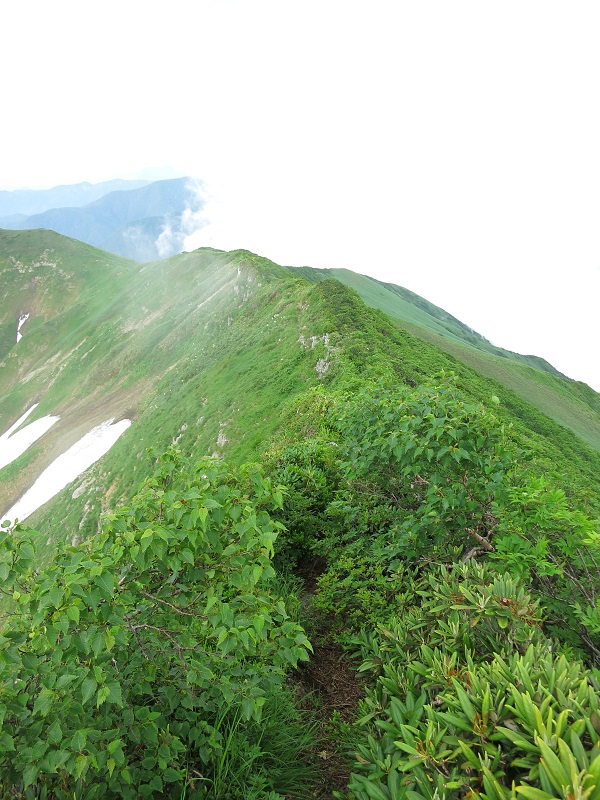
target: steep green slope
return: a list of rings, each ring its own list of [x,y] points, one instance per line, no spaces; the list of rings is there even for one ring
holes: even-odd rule
[[[585,492],[587,487],[598,500],[600,487],[600,453],[569,430],[531,404],[523,400],[513,389],[478,371],[441,348],[415,335],[378,310],[366,307],[359,296],[338,282],[329,280],[321,283],[328,310],[328,321],[325,325],[344,341],[341,359],[347,383],[350,375],[357,386],[369,378],[387,374],[400,382],[415,385],[444,371],[451,371],[457,375],[460,388],[473,398],[489,405],[491,396],[497,396],[500,400],[499,414],[507,424],[513,425],[522,445],[546,463],[548,469],[556,472],[560,483],[560,471]],[[332,337],[334,345],[337,339]]]
[[[276,268],[243,252],[229,255],[236,279],[246,273],[245,296],[235,303],[241,289],[228,296],[227,280],[221,284],[219,301],[204,320],[202,336],[197,336],[197,320],[185,316],[151,358],[146,352],[144,364],[166,357],[164,374],[142,400],[136,422],[107,456],[53,506],[51,514],[40,514],[40,527],[49,531],[58,518],[71,531],[88,512],[83,530],[94,530],[98,511],[108,507],[108,501],[128,496],[133,488],[132,476],[141,477],[150,466],[146,447],[164,448],[174,440],[185,453],[216,453],[236,462],[256,457],[280,427],[279,415],[294,396],[319,383],[344,389],[358,388],[371,378],[386,374],[399,382],[415,385],[443,371],[454,371],[460,387],[475,399],[489,403],[494,394],[501,399],[499,414],[506,424],[512,425],[521,444],[534,454],[541,467],[578,494],[591,494],[593,503],[600,494],[600,455],[572,434],[526,403],[513,392],[397,326],[388,317],[365,306],[358,296],[336,281],[312,286],[287,280]],[[189,265],[197,263],[198,253],[185,258]],[[179,257],[173,260],[185,275],[185,266]],[[82,486],[86,491],[73,500]]]
[[[30,395],[42,384],[30,373],[46,369],[48,359],[55,358],[62,348],[74,344],[77,328],[93,323],[97,316],[105,314],[116,296],[123,292],[136,266],[126,260],[48,231],[0,231],[0,357],[3,392],[0,402],[5,403],[8,390],[21,384],[21,396]],[[24,338],[17,344],[17,326],[20,316],[29,314],[21,330]]]
[[[175,438],[186,451],[220,452],[224,445],[239,459],[253,453],[277,423],[277,412],[289,395],[321,379],[315,367],[325,351],[323,344],[313,347],[299,343],[300,331],[319,336],[324,332],[311,324],[311,313],[302,300],[312,287],[278,266],[242,251],[229,254],[208,249],[141,266],[80,246],[80,269],[62,269],[78,246],[51,233],[7,234],[7,238],[24,236],[27,259],[20,259],[32,273],[12,269],[14,283],[26,282],[20,293],[12,285],[13,307],[6,310],[6,324],[15,332],[16,321],[31,283],[41,272],[42,302],[29,304],[32,314],[20,343],[8,341],[0,406],[0,430],[4,430],[34,402],[41,403],[31,419],[48,414],[60,414],[60,421],[22,457],[0,473],[0,504],[8,508],[46,464],[94,426],[110,418],[131,418],[135,423],[106,459],[86,477],[88,489],[72,499],[73,487],[38,514],[48,531],[76,530],[87,513],[93,528],[100,509],[131,492],[147,465],[146,448],[164,448]],[[42,263],[49,239],[55,246],[51,257],[62,266],[52,269]],[[108,259],[92,278],[89,271],[95,259]],[[89,279],[90,296],[78,293],[79,281]],[[6,245],[7,264],[13,264]],[[31,241],[39,241],[38,253]]]
[[[46,231],[1,234],[5,284],[1,323],[5,332],[0,403],[0,433],[34,402],[41,403],[31,419],[48,414],[60,414],[60,421],[18,460],[0,472],[0,505],[8,508],[49,462],[93,427],[110,418],[132,418],[133,424],[104,458],[31,518],[31,522],[55,537],[84,535],[96,528],[99,514],[129,496],[150,467],[147,448],[165,449],[174,440],[186,454],[222,454],[236,462],[257,457],[280,425],[280,414],[295,396],[318,384],[344,389],[359,387],[367,378],[384,375],[413,385],[443,371],[455,371],[462,389],[475,398],[487,402],[493,394],[501,399],[500,413],[548,469],[569,476],[569,482],[593,493],[599,489],[600,455],[513,389],[508,380],[471,365],[461,351],[449,352],[448,340],[414,325],[413,333],[382,312],[368,307],[355,292],[336,280],[314,282],[245,251],[223,252],[207,248],[141,266]],[[567,391],[562,399],[564,416],[589,406],[592,422],[597,395],[579,388],[579,407]],[[545,377],[551,403],[564,379],[517,364],[527,378],[529,372]],[[21,342],[15,343],[16,320],[24,312],[31,312]],[[454,341],[451,346],[482,360],[488,355]],[[545,384],[528,379],[541,392]]]
[[[335,278],[356,291],[367,304],[400,321],[403,327],[418,337],[433,344],[483,374],[515,392],[518,396],[561,425],[569,429],[594,448],[600,450],[600,396],[586,385],[567,378],[544,360],[536,356],[518,354],[496,347],[443,310],[406,289],[345,270],[315,270],[307,268],[290,268],[309,280],[318,281]]]
[[[380,282],[368,276],[358,274],[346,269],[314,269],[309,267],[291,268],[311,282],[315,282],[332,278],[338,280],[358,292],[367,304],[403,321],[415,324],[458,342],[467,342],[483,347],[491,346],[485,339],[445,311],[403,288]]]

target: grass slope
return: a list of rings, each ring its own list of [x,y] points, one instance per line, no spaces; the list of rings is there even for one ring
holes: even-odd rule
[[[440,348],[450,355],[507,388],[559,424],[572,431],[591,447],[600,450],[600,395],[585,384],[567,378],[544,360],[535,356],[518,354],[496,347],[446,312],[406,289],[377,281],[369,277],[345,270],[315,270],[306,267],[291,269],[309,280],[318,281],[334,278],[355,290],[368,305],[381,310],[401,323],[403,327],[419,338]]]
[[[59,414],[62,418],[32,449],[0,473],[0,507],[13,503],[45,465],[95,425],[111,417],[132,419],[134,423],[105,457],[29,520],[52,538],[82,537],[96,528],[100,513],[129,498],[151,466],[147,448],[164,449],[173,441],[188,454],[222,454],[234,462],[257,458],[281,425],[281,414],[295,396],[319,384],[348,391],[370,378],[386,374],[393,381],[415,384],[443,371],[454,371],[463,390],[486,403],[493,394],[501,398],[500,414],[550,471],[560,469],[579,490],[592,494],[600,489],[600,455],[573,433],[558,424],[501,379],[469,363],[462,351],[449,352],[448,339],[414,324],[412,331],[382,312],[366,305],[358,294],[337,280],[313,281],[246,251],[224,252],[207,248],[142,266],[46,231],[0,233],[3,298],[0,325],[5,332],[1,357],[0,430],[5,430],[33,401],[41,402],[34,415]],[[552,399],[565,380],[516,363],[525,374],[543,375],[546,383],[529,380]],[[578,385],[580,407],[566,390],[563,396],[564,414],[575,414],[598,399]],[[24,338],[16,345],[16,319],[28,310],[32,315],[24,328]],[[484,360],[490,356],[454,340],[452,346]]]
[[[40,304],[31,315],[33,324],[19,343],[9,342],[0,407],[0,427],[4,430],[32,402],[41,401],[34,415],[59,414],[62,419],[27,453],[0,474],[0,503],[8,507],[51,459],[95,425],[113,416],[134,418],[134,424],[105,459],[86,475],[86,492],[70,487],[31,520],[53,534],[79,531],[82,517],[92,529],[101,510],[132,492],[148,467],[147,447],[166,448],[175,438],[186,452],[205,453],[228,451],[237,461],[255,455],[260,444],[276,426],[278,411],[289,395],[321,380],[315,366],[326,350],[299,343],[300,331],[319,336],[324,332],[311,324],[310,305],[304,296],[314,288],[278,266],[243,251],[228,254],[208,249],[141,266],[81,246],[79,272],[40,267],[43,258],[33,246],[24,247],[22,261],[32,273],[13,270],[13,280],[29,283],[41,272],[48,275]],[[41,232],[8,235],[24,237],[23,246],[38,238],[42,254],[62,238]],[[64,266],[76,244],[63,239],[64,251],[55,247],[51,257]],[[24,301],[17,299],[6,313],[6,322],[14,331]],[[89,273],[89,256],[109,260],[91,279]],[[88,276],[91,296],[79,293],[77,287]]]

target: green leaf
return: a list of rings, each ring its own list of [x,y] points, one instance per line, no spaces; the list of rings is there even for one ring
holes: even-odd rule
[[[99,708],[108,698],[110,694],[110,690],[107,686],[103,686],[98,689],[96,701],[96,707]]]
[[[458,740],[458,744],[471,766],[478,770],[479,770],[480,766],[479,760],[470,746],[459,738]]]
[[[33,714],[41,714],[42,716],[46,716],[52,708],[54,697],[52,693],[45,689],[42,689],[41,693],[39,694],[34,703]]]
[[[85,705],[91,697],[95,694],[97,687],[97,682],[93,678],[89,677],[83,680],[82,687],[82,704]]]
[[[203,502],[203,504],[204,508],[208,509],[215,508],[221,508],[222,506],[220,503],[215,500],[211,498],[206,498]]]
[[[123,744],[123,740],[119,738],[112,741],[108,743],[107,747],[107,751],[109,755],[113,755],[118,748]]]
[[[588,768],[588,772],[593,776],[595,781],[597,785],[600,785],[600,755],[597,755],[590,764]]]
[[[57,719],[50,727],[48,731],[47,737],[48,741],[51,745],[57,745],[62,739],[62,730],[59,722]]]
[[[114,578],[112,574],[108,572],[104,572],[97,577],[95,583],[100,589],[105,599],[110,599],[114,591]]]
[[[104,650],[106,645],[105,641],[105,637],[101,631],[97,631],[93,636],[91,640],[92,651],[96,657]]]
[[[362,785],[363,790],[366,792],[370,800],[390,800],[390,795],[376,784],[370,781],[365,781]]]
[[[49,766],[51,772],[58,772],[61,766],[63,766],[70,756],[70,754],[68,751],[60,750],[56,750],[48,753],[47,758]]]
[[[542,757],[541,762],[545,768],[549,778],[556,789],[560,792],[565,788],[571,785],[569,777],[556,754],[537,736],[536,741]]]
[[[516,786],[516,791],[525,796],[529,800],[556,800],[555,796],[547,793],[535,787],[526,785]]]
[[[391,768],[388,774],[387,787],[391,798],[395,798],[400,796],[401,786],[401,778],[399,774],[395,768]]]
[[[72,738],[70,746],[73,750],[77,751],[81,751],[85,747],[87,739],[87,734],[84,730],[79,730],[75,732]]]
[[[185,562],[194,565],[194,557],[192,551],[188,549],[184,549],[180,554],[181,560]]]
[[[76,758],[73,773],[74,778],[78,781],[87,769],[88,765],[88,756],[83,754],[79,754]]]
[[[254,628],[259,636],[261,635],[264,627],[265,621],[265,617],[260,614],[254,617],[252,623]]]
[[[107,696],[108,701],[117,705],[120,707],[123,707],[122,695],[121,690],[121,686],[119,682],[115,681],[110,681],[105,685],[109,693]]]
[[[476,714],[475,710],[467,694],[457,681],[453,679],[455,689],[461,708],[469,721],[473,721]]]
[[[35,556],[35,552],[34,548],[31,544],[27,542],[23,542],[19,548],[19,558],[26,560],[32,560]]]
[[[29,763],[25,768],[23,774],[23,783],[24,789],[33,784],[37,777],[39,769],[37,763]]]

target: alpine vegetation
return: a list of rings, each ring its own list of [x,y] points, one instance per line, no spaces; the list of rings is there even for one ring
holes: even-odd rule
[[[403,290],[351,273],[287,269],[249,252],[205,249],[140,264],[47,231],[0,231],[0,509],[5,513],[0,535],[0,788],[5,798],[155,798],[405,800],[600,798],[600,525],[600,395],[533,358],[500,351],[444,311]],[[15,325],[27,312],[23,338],[15,342]]]

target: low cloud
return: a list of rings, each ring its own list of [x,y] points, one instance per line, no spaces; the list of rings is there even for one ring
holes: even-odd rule
[[[179,216],[165,218],[162,230],[155,243],[159,258],[165,258],[179,253],[186,249],[186,242],[209,224],[206,208],[208,201],[208,194],[204,183],[196,179],[190,180],[185,189],[188,195],[186,208]]]

